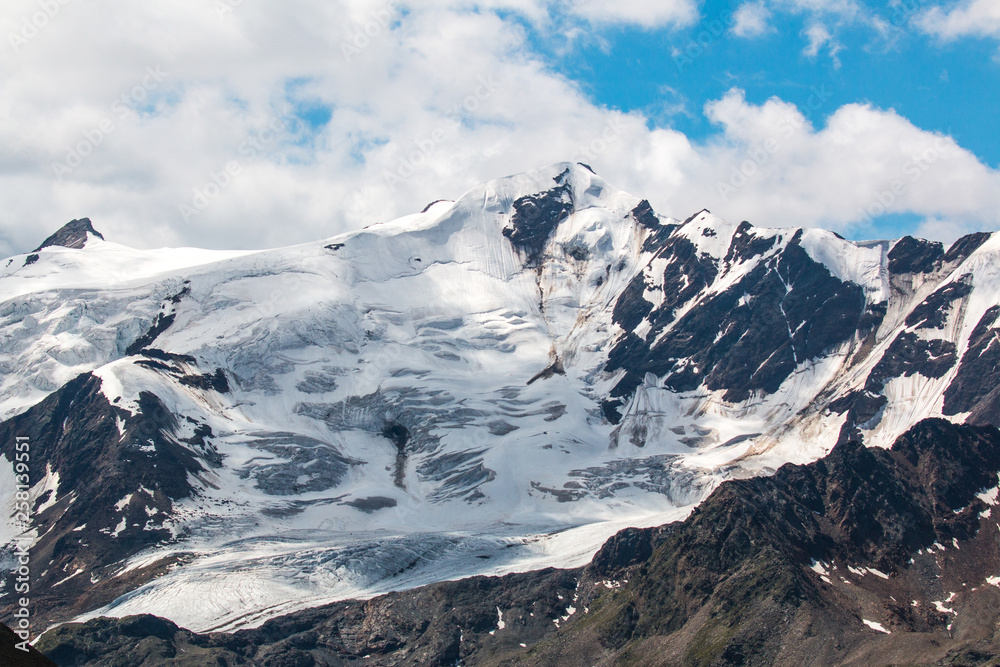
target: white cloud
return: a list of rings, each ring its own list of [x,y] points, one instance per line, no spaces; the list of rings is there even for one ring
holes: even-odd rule
[[[899,36],[900,32],[892,23],[867,4],[858,0],[770,0],[770,8],[775,12],[783,12],[803,18],[807,26],[803,33],[808,41],[802,52],[809,57],[816,57],[826,45],[827,53],[835,67],[840,67],[838,53],[845,48],[841,38],[845,31],[863,29],[869,32],[871,39],[867,47],[877,46],[884,48]],[[896,9],[894,13],[897,19],[901,10]]]
[[[418,210],[434,199],[456,197],[481,181],[568,159],[587,161],[613,184],[650,199],[659,212],[683,217],[705,206],[724,216],[775,225],[825,225],[843,231],[865,217],[857,212],[902,169],[907,158],[939,139],[892,113],[858,106],[810,111],[813,122],[832,113],[827,127],[815,131],[799,110],[775,99],[757,107],[733,92],[706,110],[722,133],[703,145],[672,129],[650,128],[645,117],[595,106],[578,87],[531,53],[524,27],[478,5],[471,10],[443,0],[393,10],[383,2],[295,0],[280,6],[243,2],[219,16],[215,5],[198,0],[153,4],[106,0],[101,4],[70,1],[16,51],[7,44],[0,56],[0,255],[31,249],[63,222],[87,215],[109,239],[140,247],[175,245],[260,248],[317,239]],[[890,207],[938,219],[997,226],[997,174],[951,142],[949,151]],[[782,119],[799,117],[804,121],[734,194],[719,191],[760,142],[788,130]],[[4,36],[39,7],[30,0],[8,0],[0,10]],[[509,0],[501,6],[539,23],[561,20],[546,4]],[[329,122],[313,126],[298,118],[308,109],[328,111]],[[54,165],[74,161],[72,153],[88,152],[69,173],[54,174]],[[208,206],[185,220],[180,205],[195,207],[197,190]],[[281,116],[288,105],[296,110],[292,117]]]
[[[804,33],[808,40],[807,46],[803,49],[803,53],[810,57],[816,57],[822,47],[832,40],[832,35],[826,27],[820,23],[815,23],[806,28]]]
[[[855,20],[866,13],[865,7],[856,0],[774,0],[776,5],[791,11],[837,16],[845,20]]]
[[[568,11],[595,24],[627,24],[638,25],[648,28],[671,26],[683,27],[694,23],[698,17],[698,9],[695,0],[618,0],[611,2],[604,0],[574,0],[567,4]]]
[[[941,7],[933,7],[919,16],[915,22],[925,32],[945,40],[954,40],[966,36],[983,37],[1000,37],[1000,4],[995,0],[963,0],[946,10]]]
[[[921,130],[892,110],[880,110],[867,105],[849,104],[826,113],[822,91],[817,91],[810,103],[815,109],[802,110],[775,98],[759,106],[747,103],[742,91],[735,90],[706,107],[706,114],[724,130],[725,140],[706,147],[698,154],[707,171],[715,174],[716,193],[702,193],[723,217],[748,219],[758,224],[821,226],[843,232],[866,226],[883,213],[910,213],[932,220],[951,220],[951,229],[926,225],[925,230],[937,236],[953,236],[967,228],[1000,228],[1000,172],[985,165],[947,136]],[[693,177],[701,183],[712,179],[707,172]],[[814,124],[825,120],[825,126],[817,130]]]
[[[747,2],[739,6],[733,16],[733,22],[732,33],[740,37],[754,37],[762,35],[769,31],[768,19],[770,18],[770,12],[763,2]]]

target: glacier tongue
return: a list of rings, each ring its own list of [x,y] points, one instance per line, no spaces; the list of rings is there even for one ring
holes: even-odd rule
[[[940,415],[971,338],[984,350],[997,291],[996,239],[974,239],[949,254],[915,243],[855,244],[818,230],[778,230],[728,223],[704,211],[684,221],[657,216],[645,201],[616,190],[582,165],[559,165],[486,183],[454,202],[436,201],[421,213],[315,243],[260,252],[135,251],[89,235],[83,247],[43,247],[32,264],[13,261],[0,274],[0,412],[7,418],[33,414],[42,400],[84,372],[96,375],[112,439],[138,460],[183,451],[190,492],[166,494],[167,480],[154,480],[127,498],[112,498],[106,526],[75,512],[69,499],[82,483],[50,470],[51,503],[39,517],[39,549],[56,533],[104,548],[105,560],[73,561],[85,572],[63,586],[96,601],[89,614],[159,613],[195,630],[251,626],[290,609],[468,575],[581,564],[618,528],[680,519],[724,478],[768,473],[786,462],[806,462],[822,456],[848,431],[857,430],[873,444],[886,444],[921,418]],[[946,302],[939,329],[911,321],[911,313],[932,297]],[[152,398],[175,420],[139,438]],[[973,410],[989,398],[966,383],[954,404]],[[11,453],[4,449],[0,497],[9,497]],[[136,574],[167,561],[185,563],[156,578]],[[949,365],[933,356],[936,350],[955,348]],[[111,585],[126,575],[136,580],[126,591]],[[955,280],[963,286],[933,297]]]

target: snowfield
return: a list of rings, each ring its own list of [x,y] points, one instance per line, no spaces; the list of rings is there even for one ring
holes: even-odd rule
[[[1000,238],[990,238],[961,260],[918,275],[892,276],[887,266],[894,241],[856,244],[826,232],[745,228],[702,213],[686,222],[641,212],[642,200],[616,190],[582,165],[564,164],[484,184],[454,202],[437,202],[422,213],[310,244],[257,252],[220,252],[188,249],[134,250],[91,236],[83,249],[44,247],[34,264],[15,256],[0,273],[0,416],[20,415],[83,372],[98,376],[107,402],[120,412],[118,433],[151,393],[178,419],[174,438],[205,466],[189,479],[195,493],[173,500],[169,516],[151,510],[159,489],[135,488],[114,513],[147,503],[148,524],[88,525],[118,536],[166,528],[171,536],[115,562],[117,577],[174,554],[185,562],[84,616],[154,613],[195,631],[249,627],[296,609],[459,577],[582,565],[620,528],[680,521],[725,478],[768,474],[786,462],[809,462],[828,453],[857,409],[835,411],[830,404],[868,389],[883,391],[885,405],[858,426],[868,444],[886,446],[918,420],[944,414],[944,396],[960,371],[958,362],[934,378],[910,366],[873,388],[871,376],[901,333],[952,343],[958,361],[1000,292]],[[712,299],[746,288],[734,309],[762,298],[744,285],[772,264],[790,296],[804,289],[780,263],[791,246],[804,248],[810,266],[826,268],[832,282],[858,286],[858,311],[886,306],[879,324],[808,355],[793,343],[787,374],[772,392],[753,388],[742,401],[706,380],[679,391],[677,378],[707,375],[713,369],[690,358],[662,374],[609,363],[611,348],[631,334],[648,364],[659,363],[655,350]],[[969,290],[946,308],[940,329],[906,323],[910,312],[941,287],[962,278]],[[51,503],[73,492],[73,482],[54,469],[32,492]],[[781,298],[777,312],[786,316],[771,337],[792,340],[801,334]],[[0,462],[0,499],[13,498],[12,463]],[[605,404],[631,372],[637,386],[618,397],[617,416]],[[680,305],[671,303],[701,276],[709,276],[703,289]],[[767,249],[733,255],[740,233]],[[726,330],[693,339],[701,346],[729,344]],[[685,264],[678,251],[663,252],[666,241],[696,248]],[[0,540],[9,541],[17,532],[0,525]]]

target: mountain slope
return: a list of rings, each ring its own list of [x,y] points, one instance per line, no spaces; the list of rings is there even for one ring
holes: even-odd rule
[[[1000,655],[994,629],[1000,617],[1000,528],[995,518],[1000,451],[1000,430],[928,420],[915,425],[886,452],[848,439],[816,464],[782,467],[773,477],[724,482],[686,521],[655,529],[623,531],[607,542],[586,568],[468,579],[389,595],[366,602],[339,603],[274,619],[257,629],[228,634],[196,635],[154,617],[96,620],[83,625],[66,625],[46,635],[38,645],[60,665],[160,665],[183,650],[204,661],[257,664],[342,665],[361,659],[371,665],[563,665],[591,664],[766,665],[992,664]],[[142,639],[142,653],[133,648]]]
[[[783,464],[812,462],[849,438],[885,448],[926,416],[997,425],[995,370],[1000,240],[987,234],[970,235],[948,248],[915,239],[854,244],[822,230],[772,229],[723,221],[704,211],[684,220],[659,216],[645,201],[616,190],[582,165],[562,164],[481,185],[454,202],[436,202],[419,214],[315,243],[261,252],[135,251],[104,240],[88,221],[74,221],[29,262],[13,257],[0,272],[0,430],[0,499],[13,499],[13,435],[30,436],[34,550],[46,554],[39,581],[57,591],[37,611],[46,623],[88,615],[156,612],[197,631],[251,627],[291,610],[459,577],[584,565],[607,538],[625,526],[653,526],[682,518],[723,480],[770,474]],[[15,538],[17,528],[3,525],[0,544]],[[0,602],[10,605],[9,581]]]

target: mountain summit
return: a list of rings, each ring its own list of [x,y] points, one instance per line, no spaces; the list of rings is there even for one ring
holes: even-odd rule
[[[72,220],[46,239],[40,246],[33,251],[37,253],[44,248],[55,246],[61,246],[73,249],[79,249],[84,248],[91,235],[104,240],[103,235],[95,230],[89,218]]]
[[[916,239],[855,243],[823,230],[770,228],[726,221],[703,210],[685,219],[660,215],[647,201],[618,190],[582,165],[566,163],[485,183],[455,201],[435,202],[423,212],[318,242],[261,252],[137,251],[106,242],[86,253],[44,253],[37,266],[0,269],[0,359],[5,376],[0,388],[0,479],[13,479],[14,435],[30,436],[36,558],[51,564],[39,573],[38,618],[56,622],[96,614],[156,613],[198,631],[256,626],[280,612],[463,576],[584,565],[607,538],[625,526],[652,526],[683,518],[724,480],[771,474],[783,464],[814,462],[845,441],[886,448],[926,417],[997,425],[995,372],[1000,356],[1000,239],[985,233],[968,236],[949,247]],[[17,535],[6,526],[0,543]]]

